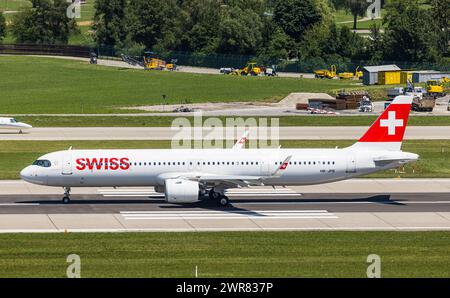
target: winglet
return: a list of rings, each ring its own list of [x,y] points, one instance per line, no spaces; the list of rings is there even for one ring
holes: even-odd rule
[[[292,157],[291,155],[287,157],[277,169],[272,175],[273,176],[278,176],[280,175],[282,171],[286,170],[287,166],[288,166],[290,161]]]
[[[245,145],[245,144],[248,139],[249,130],[245,130],[244,134],[240,137],[232,148],[233,149],[242,149]]]

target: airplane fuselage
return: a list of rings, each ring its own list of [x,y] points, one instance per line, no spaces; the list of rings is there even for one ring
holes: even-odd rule
[[[23,179],[30,182],[43,185],[68,187],[133,186],[153,186],[164,185],[164,179],[175,178],[188,172],[192,177],[198,174],[239,176],[243,175],[265,177],[263,185],[300,185],[317,184],[341,180],[382,170],[397,167],[400,163],[396,161],[381,164],[377,164],[373,159],[378,156],[395,155],[403,154],[402,162],[414,159],[415,154],[387,151],[358,151],[350,148],[340,149],[243,149],[238,152],[230,149],[216,149],[130,150],[68,150],[51,153],[40,157],[37,161],[45,161],[47,164],[37,164],[26,167],[21,173]],[[286,156],[292,156],[287,167],[281,176],[273,178],[272,174],[281,164]]]

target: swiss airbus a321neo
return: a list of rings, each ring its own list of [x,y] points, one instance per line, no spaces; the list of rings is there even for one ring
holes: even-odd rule
[[[396,167],[400,165],[418,160],[419,155],[402,151],[401,147],[411,107],[412,97],[399,95],[378,118],[361,138],[354,145],[340,149],[213,149],[119,150],[67,150],[46,154],[21,171],[21,178],[30,183],[64,188],[64,203],[70,203],[70,188],[75,187],[121,187],[154,186],[156,191],[164,193],[166,201],[172,203],[191,203],[209,199],[216,200],[221,205],[227,205],[229,201],[225,194],[228,188],[247,187],[256,185],[279,186],[302,185],[313,185],[348,179]]]

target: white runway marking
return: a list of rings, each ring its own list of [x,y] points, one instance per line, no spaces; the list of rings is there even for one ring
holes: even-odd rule
[[[263,211],[121,211],[120,213],[126,220],[134,220],[138,219],[143,220],[167,219],[165,220],[182,219],[240,219],[244,218],[253,219],[309,219],[332,218],[339,218],[332,213],[330,213],[326,210],[309,210],[287,211],[269,211],[265,210]]]
[[[0,203],[0,207],[3,206],[38,206],[41,204],[37,203]]]
[[[239,196],[239,197],[252,196],[281,196],[286,197],[290,196],[295,197],[299,197],[302,195],[288,188],[278,189],[251,189],[239,190],[240,189],[226,191],[226,195],[230,197]],[[122,188],[118,189],[99,189],[98,192],[105,197],[122,197],[126,196],[131,197],[164,197],[164,193],[158,193],[150,189],[138,188]]]

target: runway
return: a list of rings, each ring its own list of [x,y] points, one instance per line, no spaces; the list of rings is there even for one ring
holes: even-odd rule
[[[166,232],[171,231],[220,231],[325,230],[450,230],[450,179],[426,179],[413,181],[389,179],[356,179],[330,184],[325,188],[318,187],[272,188],[261,187],[249,189],[234,189],[229,191],[231,206],[220,208],[214,200],[185,205],[177,205],[166,203],[163,196],[148,188],[91,188],[74,191],[71,204],[62,204],[60,190],[56,189],[42,188],[40,194],[36,185],[27,190],[22,184],[22,190],[14,194],[10,190],[20,186],[22,182],[16,181],[0,182],[0,232],[107,232],[152,231]],[[393,187],[398,188],[397,192],[388,190]],[[371,192],[381,187],[384,191]],[[365,186],[365,191],[357,192]],[[347,192],[338,191],[345,188]]]
[[[179,130],[172,130],[171,127],[93,127],[87,128],[61,127],[59,128],[34,128],[29,131],[22,134],[12,131],[0,130],[0,141],[9,140],[31,140],[40,141],[79,140],[172,140],[177,133],[180,137]],[[279,138],[283,140],[295,140],[299,139],[308,140],[344,140],[359,139],[367,130],[368,126],[328,127],[298,127],[279,127]],[[418,139],[429,140],[450,139],[450,126],[410,126],[406,131],[405,139],[414,140]],[[218,134],[213,135],[210,131],[205,128],[197,133],[188,133],[195,139],[234,139],[238,137],[233,132],[235,128],[220,129]],[[266,138],[271,136],[271,127],[266,130]],[[265,136],[258,132],[258,138],[262,140]]]

